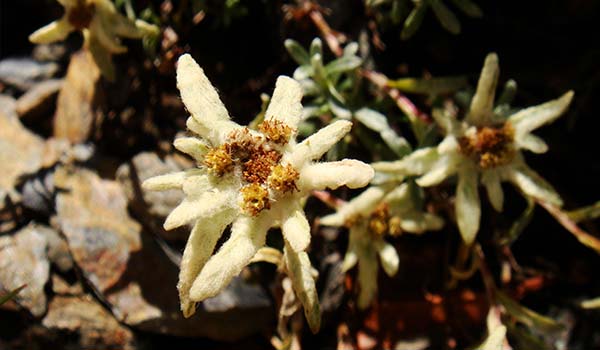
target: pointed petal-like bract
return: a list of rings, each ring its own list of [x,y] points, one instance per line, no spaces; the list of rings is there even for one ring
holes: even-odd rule
[[[478,174],[475,169],[470,169],[466,168],[459,172],[455,207],[457,223],[463,240],[466,245],[472,244],[478,231],[479,227],[481,213],[480,202],[478,191]]]
[[[55,42],[65,40],[69,33],[74,29],[67,19],[63,17],[60,20],[54,21],[43,27],[37,30],[29,36],[29,41],[33,43],[40,44],[46,44]]]
[[[486,57],[482,71],[480,76],[475,94],[472,99],[469,112],[466,119],[469,124],[479,126],[483,126],[488,124],[492,116],[496,88],[499,76],[498,56],[494,53],[490,53]]]
[[[205,131],[205,133],[199,135],[205,137],[214,144],[220,144],[224,142],[226,136],[233,130],[240,126],[230,120],[229,115],[219,97],[217,92],[208,79],[201,68],[188,53],[179,57],[177,68],[177,86],[180,91],[181,97],[186,107],[196,122],[202,126]]]
[[[284,218],[281,226],[282,234],[293,250],[297,252],[306,250],[310,242],[310,226],[302,208],[298,202],[294,202],[292,208],[288,211],[289,215]]]
[[[231,230],[231,237],[223,245],[216,254],[211,257],[205,265],[191,287],[189,294],[192,301],[201,301],[216,295],[228,285],[234,277],[238,275],[242,270],[251,260],[260,248],[264,246],[268,225],[265,221],[264,216],[255,218],[241,217],[234,221]]]
[[[515,135],[515,139],[514,141],[517,146],[521,149],[525,149],[538,154],[545,153],[548,149],[548,145],[540,138],[532,134],[526,133],[528,134],[523,134]]]
[[[494,209],[498,212],[502,212],[503,208],[504,194],[501,185],[501,179],[499,173],[494,170],[489,171],[482,172],[481,183],[485,186],[487,193],[488,198]]]
[[[304,164],[305,160],[311,160],[318,159],[351,130],[352,124],[351,122],[344,120],[339,120],[321,129],[317,132],[307,138],[297,145],[289,156],[284,156],[284,162],[286,161],[296,168]]]
[[[399,265],[399,257],[397,252],[395,248],[390,244],[384,241],[383,239],[379,239],[374,242],[375,248],[377,250],[381,263],[383,269],[388,276],[392,277],[397,273]]]
[[[277,80],[275,88],[268,107],[265,114],[265,120],[273,119],[279,121],[292,128],[297,128],[302,115],[302,107],[301,103],[302,95],[302,89],[299,83],[295,80],[285,76],[280,76]]]
[[[341,268],[341,271],[345,273],[351,269],[357,264],[358,258],[357,254],[355,250],[355,247],[349,245],[348,249],[344,257]]]
[[[203,193],[200,195],[187,197],[169,214],[164,223],[163,226],[167,231],[190,223],[198,219],[212,216],[221,212],[226,208],[231,207],[232,200],[231,195],[217,190]]]
[[[196,161],[201,162],[204,158],[205,154],[209,151],[209,147],[206,143],[199,139],[195,137],[181,137],[174,140],[174,145],[176,149],[193,157]]]
[[[371,213],[381,201],[385,194],[384,190],[378,187],[369,187],[369,188],[353,199],[349,202],[339,207],[336,213],[325,216],[320,219],[320,224],[330,226],[343,226],[348,219],[356,215]]]
[[[388,162],[377,162],[371,164],[375,171],[382,172],[396,172],[407,176],[420,175],[428,171],[435,163],[439,158],[439,154],[435,147],[429,147],[427,148],[419,149],[415,151],[398,161]]]
[[[426,187],[436,185],[457,172],[457,167],[460,160],[457,155],[452,154],[448,154],[441,157],[431,168],[431,169],[418,179],[416,181],[419,186]]]
[[[111,54],[102,44],[98,39],[96,35],[93,35],[89,30],[85,29],[83,31],[84,41],[85,47],[87,47],[92,56],[94,61],[101,72],[104,78],[109,81],[114,81],[116,77],[115,70],[114,66],[112,62]]]
[[[315,333],[320,329],[321,317],[320,305],[314,279],[311,272],[312,268],[309,258],[306,252],[296,252],[287,243],[284,247],[284,256],[289,276],[292,282],[293,289],[303,306],[306,319],[312,332]]]
[[[379,267],[377,261],[377,253],[370,245],[369,247],[361,246],[357,252],[359,254],[358,275],[359,288],[358,305],[359,309],[366,309],[372,302],[377,292],[377,287],[378,271]]]
[[[100,17],[98,16],[94,16],[91,21],[89,27],[90,35],[94,36],[103,47],[109,52],[115,54],[127,52],[127,48],[121,44],[119,39],[115,36],[110,34],[104,26]]]
[[[212,254],[216,244],[226,226],[233,220],[236,214],[234,210],[227,210],[210,218],[198,220],[195,224],[188,239],[182,258],[180,266],[179,281],[177,286],[180,298],[181,310],[186,318],[194,315],[196,301],[191,300],[189,294],[190,288],[205,264]]]
[[[374,171],[369,165],[357,160],[349,159],[345,159],[340,161],[335,162],[317,163],[306,166],[301,170],[298,187],[302,190],[322,190],[326,188],[335,189],[344,185],[350,188],[358,188],[366,186],[370,182],[374,175]]]
[[[574,91],[568,91],[559,98],[539,105],[523,109],[509,117],[508,120],[514,128],[516,136],[528,133],[538,128],[543,125],[551,122],[557,119],[568,107],[574,95]]]
[[[444,223],[443,219],[436,215],[428,213],[424,213],[413,211],[402,215],[400,225],[403,231],[410,233],[416,234],[420,234],[428,231],[439,230],[443,227]]]
[[[186,177],[186,171],[180,171],[182,172],[171,173],[163,175],[156,176],[145,180],[142,184],[142,189],[150,191],[161,191],[173,189],[180,189],[183,187],[183,183]]]
[[[525,194],[529,196],[555,205],[560,207],[563,203],[559,195],[550,184],[543,179],[539,174],[527,166],[527,165],[523,163],[510,168],[507,175],[509,180],[521,190]]]

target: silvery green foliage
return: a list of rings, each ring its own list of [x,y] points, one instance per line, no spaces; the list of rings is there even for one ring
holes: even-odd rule
[[[377,292],[377,276],[380,262],[383,269],[388,276],[394,276],[398,270],[399,258],[395,248],[384,240],[385,235],[398,235],[404,233],[419,234],[429,230],[440,230],[443,225],[443,220],[437,216],[420,210],[419,206],[415,203],[408,184],[404,183],[395,188],[371,186],[357,197],[339,207],[335,213],[321,218],[320,223],[328,226],[347,227],[350,233],[348,248],[342,266],[342,271],[347,271],[358,264],[358,278],[359,288],[358,307],[363,310],[370,305]]]
[[[395,25],[402,24],[403,28],[401,34],[401,38],[405,40],[413,36],[419,29],[428,10],[431,9],[436,18],[445,30],[453,34],[458,34],[462,31],[460,22],[454,13],[446,4],[449,1],[441,0],[364,0],[367,7],[379,10],[379,15],[387,14]],[[452,5],[466,15],[473,18],[478,18],[482,17],[482,12],[480,8],[474,1],[468,0],[451,0]]]
[[[382,114],[371,108],[359,106],[356,101],[359,100],[357,93],[360,88],[360,79],[357,71],[363,62],[361,58],[357,56],[358,43],[350,43],[344,49],[342,56],[326,64],[323,63],[323,57],[322,44],[320,38],[315,38],[312,42],[308,52],[295,41],[290,39],[286,40],[285,45],[291,56],[299,65],[294,74],[294,78],[300,82],[305,95],[308,99],[308,103],[305,109],[304,119],[330,114],[336,119],[356,120],[367,128],[379,134],[384,143],[396,156],[401,157],[410,152],[410,146],[404,138],[399,136],[389,124],[387,118]],[[370,140],[363,138],[362,142],[372,150],[380,140]]]
[[[216,90],[191,56],[186,54],[179,58],[177,69],[177,85],[184,103],[191,115],[186,124],[195,136],[179,138],[173,143],[177,149],[188,154],[197,161],[199,167],[181,172],[154,177],[145,181],[143,187],[149,190],[181,189],[187,197],[167,217],[164,226],[167,230],[186,225],[193,225],[183,256],[178,287],[182,311],[187,318],[195,312],[195,303],[216,295],[250,262],[260,248],[264,247],[267,231],[272,227],[280,227],[286,244],[286,256],[294,288],[307,288],[306,265],[310,263],[305,252],[310,242],[310,227],[303,209],[303,202],[311,191],[344,186],[359,188],[367,185],[373,176],[373,169],[363,162],[347,159],[335,162],[315,162],[351,129],[351,121],[338,120],[297,144],[296,139],[297,128],[302,116],[302,90],[299,83],[288,77],[279,77],[263,121],[257,130],[251,130],[232,121]],[[315,309],[314,290],[295,289],[305,308]],[[231,223],[231,237],[213,254],[217,241]]]
[[[548,148],[545,142],[531,132],[536,129],[557,119],[568,107],[574,94],[571,90],[559,98],[540,105],[516,111],[508,107],[503,96],[495,108],[495,93],[499,75],[498,59],[496,54],[489,54],[486,59],[475,94],[472,98],[467,114],[461,121],[445,110],[435,110],[433,115],[437,124],[443,131],[445,136],[438,146],[419,149],[402,159],[394,162],[383,162],[372,164],[376,171],[388,176],[420,176],[415,182],[424,187],[437,185],[452,175],[458,175],[455,208],[458,226],[464,241],[468,245],[472,244],[479,229],[481,211],[479,193],[479,184],[484,186],[491,204],[496,211],[502,211],[504,199],[501,182],[506,181],[510,182],[526,196],[558,206],[562,206],[562,200],[550,184],[525,164],[522,149],[543,154]]]
[[[292,58],[300,65],[294,72],[293,77],[301,84],[305,97],[309,101],[305,108],[304,118],[330,113],[340,119],[352,119],[352,113],[350,105],[352,96],[356,94],[356,90],[358,79],[357,70],[362,64],[362,59],[357,56],[358,48],[358,43],[350,43],[344,48],[343,55],[325,64],[321,39],[315,38],[311,44],[308,52],[299,43],[289,38],[285,42],[285,46]]]

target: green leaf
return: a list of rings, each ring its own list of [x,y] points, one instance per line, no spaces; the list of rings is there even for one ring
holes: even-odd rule
[[[459,34],[461,30],[461,25],[457,18],[451,10],[440,0],[431,0],[430,4],[434,13],[438,19],[441,25],[452,34]]]
[[[343,119],[350,120],[352,117],[352,112],[347,108],[337,103],[332,99],[329,99],[328,103],[331,111],[336,117]]]
[[[385,116],[374,110],[367,108],[362,108],[354,113],[354,117],[365,126],[370,129],[379,133],[381,137],[388,147],[399,157],[402,157],[411,152],[411,147],[406,139],[398,135],[389,125]]]
[[[411,12],[408,17],[404,24],[403,29],[401,33],[401,39],[406,40],[410,38],[414,35],[421,25],[425,16],[427,7],[423,2],[419,2],[416,6]]]
[[[511,226],[506,236],[502,240],[502,244],[512,244],[520,235],[528,225],[533,217],[535,209],[535,201],[527,196],[527,207],[515,222]]]
[[[581,208],[567,212],[567,214],[571,220],[576,222],[592,220],[600,217],[600,200],[592,205]]]
[[[16,297],[19,292],[27,286],[25,285],[23,285],[19,287],[10,292],[9,293],[2,296],[0,296],[0,305],[2,305],[12,299]]]
[[[483,16],[483,13],[480,7],[475,3],[470,0],[452,0],[452,1],[456,7],[457,7],[464,13],[468,16],[475,18],[479,18]]]
[[[284,46],[290,55],[298,64],[302,66],[306,65],[310,65],[310,57],[307,51],[296,41],[292,39],[286,39],[284,42]]]
[[[397,25],[401,23],[406,19],[410,12],[409,1],[400,0],[392,2],[392,7],[390,12],[390,16],[393,24]]]
[[[315,38],[311,43],[309,50],[309,56],[312,57],[317,54],[321,55],[322,56],[323,55],[322,48],[322,42],[319,38]]]
[[[362,61],[359,57],[353,56],[344,56],[332,61],[325,66],[325,70],[328,75],[331,75],[351,71],[361,66]]]
[[[563,325],[550,318],[536,312],[523,306],[501,291],[496,291],[497,300],[505,307],[507,313],[526,326],[534,328],[540,331],[553,333],[554,332],[562,331],[564,327]]]
[[[443,77],[439,78],[424,79],[408,78],[404,78],[396,80],[388,80],[387,85],[392,88],[396,88],[402,91],[411,93],[435,95],[451,93],[467,85],[468,81],[465,77]]]

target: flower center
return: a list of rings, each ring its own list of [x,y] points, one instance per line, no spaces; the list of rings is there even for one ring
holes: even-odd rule
[[[292,128],[279,121],[267,120],[257,126],[264,136],[253,135],[248,128],[234,131],[229,135],[226,143],[211,149],[204,157],[203,164],[213,176],[221,177],[231,173],[239,177],[242,183],[241,194],[242,198],[241,208],[246,214],[255,216],[265,209],[270,209],[270,203],[275,195],[298,191],[296,183],[299,177],[298,171],[288,164],[281,164],[282,154],[279,149],[288,142],[292,134]]]
[[[381,237],[387,233],[389,227],[388,223],[389,217],[389,206],[387,203],[383,202],[372,212],[369,218],[368,225],[369,232],[373,235]]]
[[[80,30],[88,27],[94,15],[95,11],[95,7],[93,3],[89,3],[84,0],[78,1],[76,6],[72,7],[68,12],[68,20],[71,25],[78,30]]]
[[[506,164],[514,157],[515,152],[513,144],[514,131],[511,125],[507,123],[501,127],[479,127],[471,132],[467,131],[466,135],[459,139],[460,150],[466,156],[472,159],[483,169],[487,169]]]

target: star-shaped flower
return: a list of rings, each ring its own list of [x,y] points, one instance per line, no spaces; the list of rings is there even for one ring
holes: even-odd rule
[[[114,70],[110,58],[111,54],[118,54],[126,52],[127,48],[121,44],[119,37],[139,39],[150,32],[157,32],[158,28],[138,19],[135,23],[117,12],[113,3],[108,0],[56,0],[66,9],[63,17],[37,30],[28,37],[32,43],[43,44],[64,40],[73,31],[79,30],[83,33],[85,47],[89,49],[105,77],[110,80],[114,80]]]
[[[548,148],[545,142],[531,132],[558,118],[568,107],[574,94],[571,90],[559,98],[540,105],[523,109],[511,115],[504,116],[505,108],[494,109],[495,92],[499,74],[497,54],[490,54],[486,58],[476,91],[464,120],[458,120],[441,112],[433,114],[437,122],[447,135],[438,146],[420,149],[398,161],[372,164],[376,171],[386,174],[423,175],[415,181],[421,186],[432,186],[440,183],[451,175],[458,174],[455,209],[458,226],[464,241],[468,245],[473,242],[479,228],[481,211],[478,187],[479,182],[485,187],[489,200],[496,211],[503,211],[503,200],[502,181],[509,181],[528,196],[560,206],[563,202],[552,186],[526,165],[521,150],[527,150],[537,153],[545,153]]]
[[[395,248],[384,240],[385,235],[397,236],[403,232],[414,233],[422,233],[428,230],[439,230],[443,225],[442,219],[432,214],[418,210],[411,197],[408,184],[404,183],[389,192],[382,187],[372,186],[351,201],[340,206],[336,213],[321,218],[320,223],[329,226],[348,227],[350,233],[348,249],[343,262],[342,271],[346,272],[358,263],[358,279],[360,290],[358,301],[359,308],[363,309],[369,306],[377,292],[378,256],[385,273],[390,277],[396,274],[399,262],[399,258]]]
[[[366,186],[373,177],[373,169],[363,162],[347,159],[335,162],[314,163],[350,130],[352,123],[338,120],[299,143],[295,141],[296,129],[302,114],[302,89],[295,80],[283,76],[279,77],[264,120],[256,131],[239,125],[231,120],[216,91],[192,57],[186,54],[179,58],[177,70],[177,83],[183,101],[191,115],[187,122],[187,127],[201,138],[187,137],[174,140],[175,147],[195,158],[198,163],[198,168],[182,172],[155,177],[144,182],[143,187],[151,190],[182,189],[187,196],[166,219],[164,227],[169,230],[192,222],[194,225],[183,255],[178,286],[182,309],[186,317],[194,313],[195,303],[216,295],[248,264],[259,248],[263,247],[268,228],[280,226],[287,245],[295,251],[304,251],[310,243],[310,227],[303,210],[302,202],[312,190],[335,188],[345,185],[351,188]],[[213,251],[225,228],[232,223],[231,236],[213,256]]]

